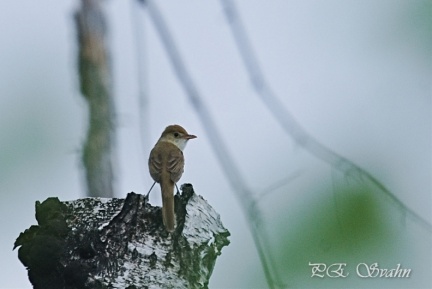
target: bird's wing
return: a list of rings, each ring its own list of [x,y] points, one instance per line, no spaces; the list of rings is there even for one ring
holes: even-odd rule
[[[184,157],[182,151],[176,147],[173,147],[169,152],[167,160],[167,169],[170,174],[171,178],[171,180],[175,183],[177,183],[181,177],[184,171]]]
[[[162,155],[156,147],[151,151],[150,156],[148,162],[149,170],[152,177],[156,182],[160,183],[161,181],[161,174],[163,166],[163,160]]]
[[[165,171],[169,173],[171,181],[175,183],[178,182],[183,173],[184,169],[184,159],[182,151],[174,145],[167,142],[163,142],[156,145],[151,151],[148,163],[151,176],[156,182],[160,183],[162,171]]]

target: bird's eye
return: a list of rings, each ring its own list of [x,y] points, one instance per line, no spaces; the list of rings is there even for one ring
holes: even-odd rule
[[[179,133],[175,132],[174,135],[176,138],[179,137]]]

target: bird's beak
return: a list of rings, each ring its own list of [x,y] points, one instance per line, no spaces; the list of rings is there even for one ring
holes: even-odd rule
[[[195,135],[186,135],[183,137],[187,140],[197,138]]]

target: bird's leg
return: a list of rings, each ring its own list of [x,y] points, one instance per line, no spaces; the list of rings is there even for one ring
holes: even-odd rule
[[[147,199],[148,201],[149,195],[150,193],[156,183],[157,182],[154,182],[151,187],[147,194],[146,193],[145,199]]]
[[[176,183],[175,182],[175,186],[177,190],[177,194],[179,194],[180,193],[178,187]]]

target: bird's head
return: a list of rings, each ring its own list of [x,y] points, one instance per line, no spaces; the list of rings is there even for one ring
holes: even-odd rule
[[[179,125],[171,125],[167,127],[166,127],[162,134],[160,138],[160,141],[166,141],[172,143],[178,147],[179,149],[183,151],[186,145],[188,140],[196,138],[196,137],[197,136],[188,134],[186,130],[182,127]]]

